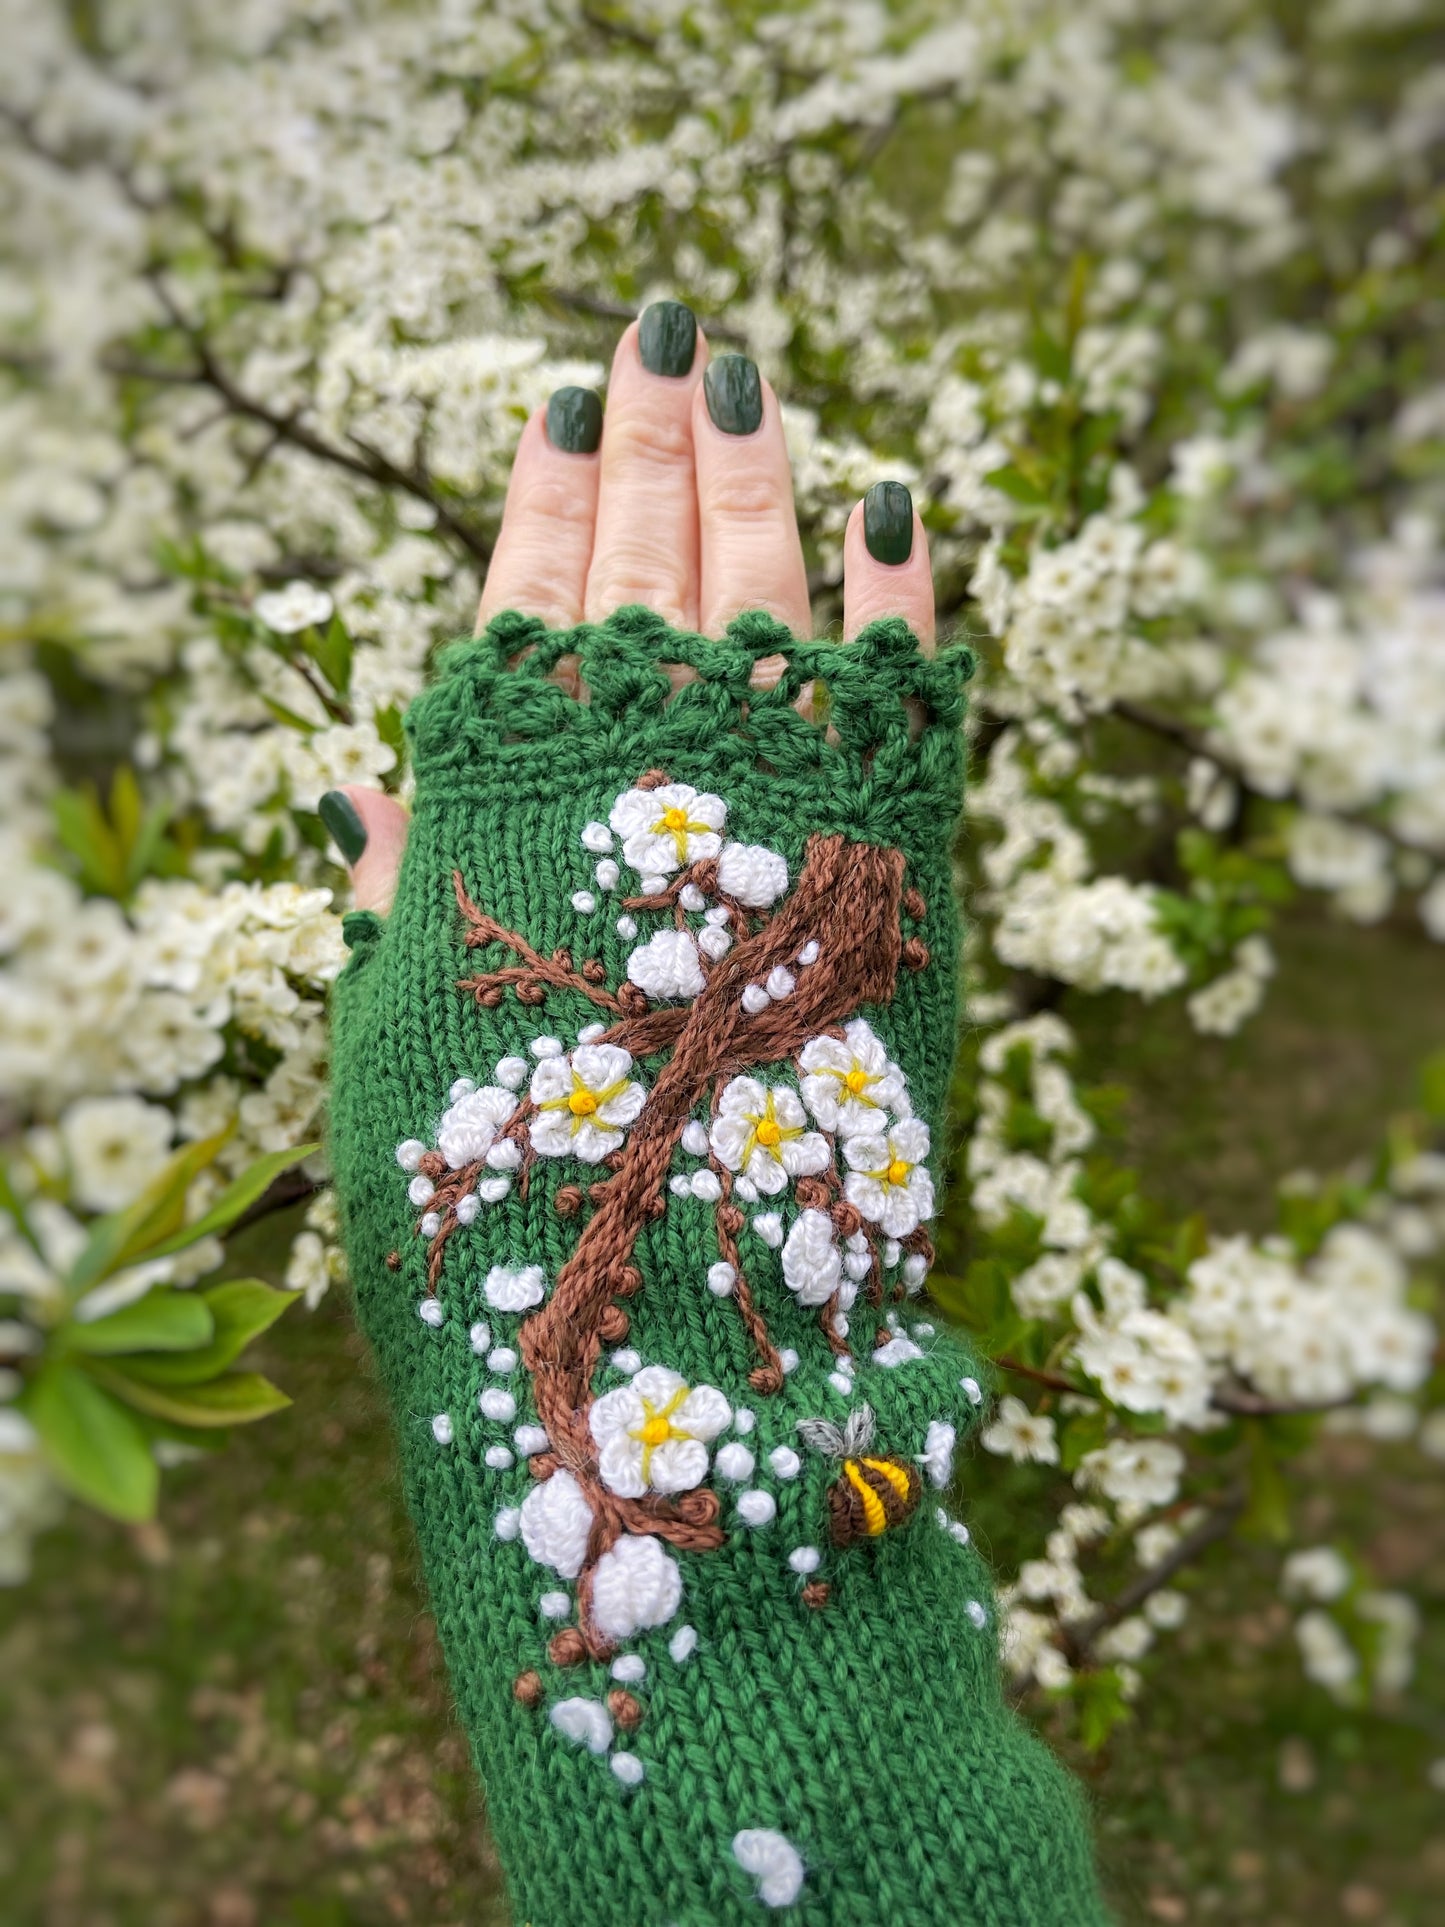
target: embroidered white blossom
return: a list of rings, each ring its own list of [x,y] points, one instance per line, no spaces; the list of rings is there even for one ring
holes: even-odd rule
[[[956,1427],[944,1420],[935,1420],[930,1422],[925,1439],[924,1449],[919,1459],[934,1486],[939,1489],[946,1487],[951,1479],[956,1436]]]
[[[513,1116],[518,1105],[514,1092],[495,1086],[486,1086],[464,1092],[449,1107],[440,1120],[437,1132],[437,1146],[451,1168],[455,1170],[486,1158],[496,1142],[498,1132]]]
[[[676,1373],[662,1366],[649,1366],[638,1372],[629,1385],[604,1394],[591,1407],[588,1423],[599,1450],[599,1471],[605,1485],[620,1496],[638,1498],[650,1491],[673,1493],[692,1489],[706,1477],[709,1459],[708,1446],[729,1424],[732,1414],[727,1400],[715,1388],[704,1385],[692,1387]]]
[[[916,1230],[920,1222],[934,1214],[934,1191],[931,1176],[923,1162],[929,1151],[929,1132],[921,1120],[906,1118],[893,1125],[886,1133],[860,1135],[844,1139],[844,1156],[850,1169],[844,1185],[845,1196],[871,1221],[878,1223],[889,1236],[901,1239]]]
[[[518,1267],[493,1266],[489,1269],[483,1288],[486,1301],[497,1310],[513,1312],[522,1311],[541,1303],[545,1294],[546,1274],[540,1266]]]
[[[681,1602],[681,1575],[676,1561],[653,1536],[625,1536],[600,1558],[593,1572],[592,1611],[596,1628],[606,1639],[627,1639],[640,1630],[663,1625],[675,1615]]]
[[[871,1358],[874,1365],[886,1368],[893,1368],[924,1357],[924,1353],[914,1340],[904,1334],[898,1334],[872,1351]]]
[[[789,876],[787,863],[781,855],[767,848],[729,842],[724,845],[718,858],[717,868],[719,889],[727,896],[751,908],[767,908],[787,891]]]
[[[645,1102],[645,1088],[630,1077],[634,1062],[628,1052],[615,1045],[596,1044],[580,1046],[569,1056],[544,1057],[533,1073],[530,1090],[536,1112],[530,1121],[532,1145],[539,1154],[552,1157],[570,1157],[595,1164],[622,1145],[626,1127],[636,1120]]]
[[[563,1736],[598,1756],[607,1753],[613,1735],[613,1724],[606,1707],[599,1701],[581,1696],[574,1696],[555,1702],[548,1712],[549,1721]]]
[[[624,857],[644,877],[675,872],[691,863],[718,855],[727,811],[722,799],[683,783],[669,783],[652,790],[630,789],[618,797],[611,810],[608,822],[621,839]]]
[[[564,1578],[575,1579],[582,1570],[593,1520],[592,1510],[574,1476],[560,1469],[530,1491],[520,1507],[520,1531],[525,1548],[533,1560],[558,1572]]]
[[[751,1477],[755,1469],[756,1461],[754,1453],[739,1441],[732,1440],[719,1447],[715,1457],[715,1467],[717,1475],[733,1483],[742,1483]]]
[[[811,1307],[825,1304],[838,1288],[842,1271],[842,1256],[836,1244],[832,1222],[825,1212],[809,1209],[801,1212],[788,1235],[782,1250],[782,1267],[785,1284],[797,1295],[800,1304]]]
[[[706,981],[701,966],[697,941],[688,930],[661,930],[629,954],[627,965],[628,978],[649,997],[658,1000],[695,998],[704,989]]]
[[[745,1829],[735,1834],[732,1843],[733,1854],[740,1867],[756,1880],[758,1900],[770,1908],[790,1906],[801,1892],[805,1876],[804,1864],[798,1851],[784,1835],[771,1829]]]
[[[723,1090],[710,1134],[713,1151],[729,1170],[742,1173],[765,1196],[783,1192],[791,1178],[820,1173],[829,1164],[830,1152],[824,1137],[807,1129],[807,1116],[797,1092],[788,1085],[767,1086],[749,1075],[733,1078]]]
[[[846,1137],[860,1133],[877,1134],[886,1124],[887,1111],[906,1116],[909,1107],[904,1076],[897,1065],[890,1063],[883,1045],[866,1021],[857,1018],[846,1026],[844,1040],[823,1036],[810,1040],[799,1055],[799,1065],[804,1073],[801,1089],[810,1111],[824,1129]]]

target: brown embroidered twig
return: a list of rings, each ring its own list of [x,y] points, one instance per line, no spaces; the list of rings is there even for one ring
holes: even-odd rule
[[[600,1008],[619,1015],[642,1006],[641,992],[629,997],[632,985],[615,994],[591,976],[587,966],[578,972],[567,949],[561,947],[546,958],[523,938],[479,909],[468,897],[459,871],[452,874],[457,901],[468,926],[464,940],[469,948],[491,943],[503,945],[523,960],[522,965],[505,967],[459,980],[458,988],[472,993],[480,1004],[497,1004],[508,987],[512,987],[523,1003],[541,1003],[547,987],[574,990]]]
[[[722,1195],[715,1210],[715,1227],[720,1256],[733,1268],[734,1280],[731,1296],[761,1363],[749,1373],[749,1383],[760,1393],[771,1396],[781,1389],[783,1374],[780,1354],[773,1344],[763,1315],[757,1306],[744,1271],[736,1237],[744,1222],[743,1212],[731,1201],[732,1173],[714,1157],[709,1162],[722,1187]]]
[[[601,1485],[587,1421],[600,1324],[615,1297],[628,1294],[631,1252],[642,1227],[665,1203],[665,1183],[677,1139],[706,1091],[736,1066],[786,1062],[812,1037],[849,1017],[862,1003],[890,1000],[901,959],[900,903],[903,861],[900,853],[836,836],[814,836],[795,888],[762,930],[733,944],[677,1026],[672,1055],[655,1082],[600,1202],[556,1280],[549,1302],[524,1322],[519,1336],[541,1423],[593,1509],[595,1526],[578,1592],[583,1626],[590,1640],[590,1571],[621,1530],[650,1532],[676,1543],[721,1543],[714,1519],[698,1519],[698,1506],[716,1496],[697,1491],[678,1501],[619,1501]],[[805,945],[818,942],[817,964],[797,973],[793,994],[754,1013],[743,1007],[742,991],[780,966],[791,966]]]
[[[695,885],[699,892],[728,910],[733,929],[744,937],[753,934],[770,920],[767,909],[744,904],[720,888],[716,858],[702,858],[688,865],[668,882],[661,892],[624,898],[623,907],[628,910],[664,910],[673,907],[678,914],[678,927],[682,927],[685,911],[680,899],[683,891],[690,885]]]
[[[521,962],[462,980],[458,986],[491,1005],[511,986],[525,1003],[541,1002],[549,989],[575,991],[616,1018],[603,1036],[639,1057],[672,1050],[604,1184],[589,1191],[596,1205],[546,1304],[524,1321],[518,1336],[540,1420],[553,1446],[538,1472],[565,1467],[581,1488],[594,1517],[585,1561],[577,1583],[580,1638],[595,1657],[609,1646],[593,1625],[592,1582],[597,1562],[623,1533],[651,1534],[682,1548],[700,1550],[722,1544],[717,1494],[700,1488],[677,1497],[620,1498],[602,1485],[590,1432],[591,1381],[604,1339],[627,1321],[618,1304],[643,1282],[631,1256],[642,1227],[666,1208],[665,1185],[676,1142],[702,1098],[741,1068],[788,1062],[812,1036],[835,1030],[863,1004],[890,1001],[902,959],[902,853],[834,835],[811,837],[794,888],[770,917],[731,903],[736,941],[709,971],[703,989],[689,1006],[651,1008],[635,985],[606,990],[601,965],[589,960],[579,972],[565,947],[547,957],[471,902],[459,872],[452,878],[469,948],[499,943]],[[762,1361],[749,1378],[758,1391],[776,1391],[782,1384],[781,1362],[738,1261],[736,1235],[744,1219],[731,1197],[731,1174],[720,1174],[719,1243],[736,1272],[737,1307]],[[781,967],[794,976],[792,992],[756,1011],[744,1005],[743,992]],[[450,1199],[428,1263],[433,1280],[456,1215]],[[694,865],[698,885],[718,896],[715,865]],[[677,880],[656,906],[674,903],[683,883]],[[831,1208],[850,1222],[858,1215],[840,1199]],[[806,947],[815,961],[802,971],[792,968]],[[506,1134],[522,1135],[520,1113]],[[666,779],[650,771],[643,785]]]

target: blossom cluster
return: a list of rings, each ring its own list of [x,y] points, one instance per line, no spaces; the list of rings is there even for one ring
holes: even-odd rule
[[[1410,1436],[1421,1423],[1415,1403],[1432,1370],[1436,1327],[1411,1301],[1411,1268],[1445,1250],[1445,1159],[1430,1152],[1401,1156],[1355,1218],[1340,1217],[1304,1252],[1288,1236],[1215,1238],[1172,1279],[1120,1257],[1121,1225],[1088,1207],[1083,1157],[1098,1131],[1068,1072],[1075,1041],[1061,1018],[1048,1014],[996,1029],[979,1049],[978,1121],[967,1152],[974,1214],[982,1230],[1012,1239],[1011,1306],[1072,1375],[1054,1415],[1007,1393],[982,1438],[985,1450],[1024,1463],[1060,1468],[1062,1432],[1071,1424],[1107,1428],[1104,1442],[1075,1456],[1074,1487],[1043,1559],[1026,1561],[1003,1599],[1008,1656],[1016,1675],[1056,1689],[1070,1683],[1070,1630],[1091,1621],[1100,1606],[1087,1590],[1080,1556],[1127,1536],[1146,1568],[1165,1559],[1203,1513],[1182,1500],[1191,1434],[1221,1433],[1236,1413],[1342,1408],[1365,1393],[1389,1402],[1393,1437]],[[1185,1613],[1185,1595],[1164,1586],[1148,1594],[1143,1612],[1108,1626],[1093,1643],[1090,1657],[1132,1665]],[[1328,1685],[1356,1679],[1363,1669],[1356,1650],[1333,1622],[1321,1632],[1315,1617],[1300,1633],[1308,1672]],[[1321,1642],[1334,1642],[1350,1655],[1326,1680]],[[1165,1421],[1171,1437],[1135,1433],[1134,1420]],[[1404,1667],[1405,1639],[1393,1665],[1374,1674],[1382,1687]]]

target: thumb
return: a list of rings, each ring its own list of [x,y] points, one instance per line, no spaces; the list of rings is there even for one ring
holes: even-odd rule
[[[385,914],[391,907],[409,827],[409,815],[393,797],[356,785],[326,792],[318,804],[319,816],[350,871],[356,909]]]

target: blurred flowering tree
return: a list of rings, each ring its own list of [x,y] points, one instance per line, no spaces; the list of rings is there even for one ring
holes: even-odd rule
[[[27,267],[4,292],[4,865],[0,1071],[12,1098],[0,1286],[0,1573],[13,1582],[63,1487],[129,1518],[154,1505],[156,1461],[280,1400],[238,1357],[287,1300],[251,1280],[207,1285],[236,1221],[314,1188],[288,1279],[312,1303],[341,1269],[314,1136],[325,1095],[324,993],[341,962],[335,867],[314,806],[338,782],[408,783],[399,719],[437,642],[470,622],[521,420],[561,382],[597,382],[619,320],[671,293],[760,360],[783,395],[820,626],[836,613],[845,513],[873,479],[905,475],[931,526],[944,619],[976,636],[982,657],[966,883],[971,1013],[954,1192],[935,1294],[999,1362],[987,1450],[1033,1465],[1061,1509],[1005,1591],[1015,1676],[1078,1702],[1086,1736],[1099,1736],[1139,1686],[1143,1656],[1185,1616],[1190,1560],[1238,1527],[1275,1537],[1305,1669],[1343,1699],[1397,1686],[1409,1671],[1414,1609],[1338,1546],[1295,1546],[1280,1467],[1326,1421],[1445,1447],[1445,1418],[1430,1406],[1445,1167],[1422,1116],[1343,1177],[1286,1186],[1272,1238],[1166,1215],[1100,1147],[1109,1095],[1075,1082],[1074,1040],[1054,1007],[1064,986],[1182,1002],[1200,1038],[1238,1033],[1277,987],[1270,923],[1295,892],[1322,892],[1341,917],[1445,943],[1445,358],[1439,342],[1445,66],[1429,64],[1418,0],[1263,6],[1244,0],[950,0],[902,7],[508,0],[489,5],[95,0],[40,9],[5,0],[3,239]],[[1426,1073],[1426,1113],[1445,1115],[1440,1062]]]

